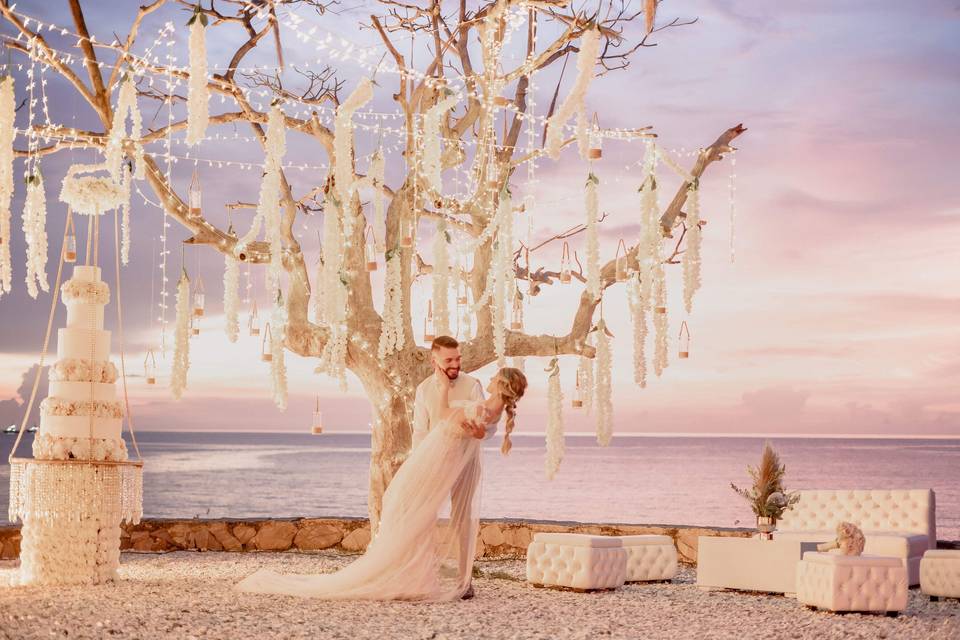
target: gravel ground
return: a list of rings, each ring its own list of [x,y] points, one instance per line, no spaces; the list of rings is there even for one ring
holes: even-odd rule
[[[836,614],[812,611],[785,597],[696,589],[694,569],[685,567],[673,582],[629,585],[613,592],[581,593],[533,588],[524,582],[524,565],[520,560],[480,562],[474,600],[440,604],[331,602],[280,596],[232,592],[232,584],[261,567],[292,573],[328,572],[350,561],[349,557],[329,554],[176,552],[162,555],[123,554],[120,583],[91,587],[8,587],[17,562],[0,561],[0,638],[280,638],[287,640],[301,638],[386,639],[509,638],[760,639],[960,639],[960,601],[930,602],[915,589],[911,590],[907,610],[897,618],[866,614]]]

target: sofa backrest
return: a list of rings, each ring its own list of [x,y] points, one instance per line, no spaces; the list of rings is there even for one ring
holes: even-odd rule
[[[777,525],[778,529],[793,531],[817,531],[834,530],[839,522],[845,521],[854,523],[866,532],[895,532],[927,535],[931,549],[936,547],[935,498],[933,490],[821,490],[799,490],[800,500],[792,508],[785,511]]]

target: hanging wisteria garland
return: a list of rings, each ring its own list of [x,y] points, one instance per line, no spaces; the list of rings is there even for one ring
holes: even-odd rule
[[[121,209],[122,213],[121,220],[121,261],[123,265],[127,265],[129,261],[131,238],[130,211],[131,205],[131,195],[132,181],[133,177],[129,165],[124,164],[121,170],[121,182],[120,187],[122,194],[122,200]]]
[[[442,148],[443,136],[442,127],[443,119],[447,112],[456,106],[460,98],[457,94],[447,90],[445,96],[436,104],[427,110],[423,117],[423,124],[421,172],[428,188],[438,195],[442,194]]]
[[[354,144],[353,114],[373,98],[373,86],[369,78],[362,78],[354,90],[343,103],[337,107],[334,125],[334,185],[341,202],[341,215],[343,219],[343,234],[347,239],[352,235],[354,218],[351,200],[354,188],[353,154]]]
[[[187,376],[190,364],[189,353],[190,322],[191,318],[190,293],[190,281],[185,268],[181,274],[177,287],[175,331],[174,338],[175,343],[170,383],[170,388],[174,399],[180,400],[187,385]]]
[[[546,456],[545,467],[547,479],[553,479],[556,474],[563,459],[565,450],[562,413],[563,395],[560,382],[559,358],[553,358],[545,370],[548,374],[548,420],[546,434]]]
[[[596,355],[596,385],[597,425],[596,429],[598,445],[607,446],[610,442],[612,435],[612,419],[613,415],[612,392],[612,356],[610,340],[605,321],[601,318],[596,327],[597,340]]]
[[[633,341],[633,359],[634,381],[640,388],[645,388],[647,371],[645,347],[648,330],[647,319],[649,292],[645,294],[642,290],[645,286],[649,290],[649,283],[641,283],[639,274],[634,274],[627,283],[627,289],[628,303],[631,317]]]
[[[132,140],[134,148],[135,177],[142,180],[145,175],[144,148],[141,142],[142,130],[142,117],[138,108],[136,87],[133,79],[126,75],[121,82],[117,105],[114,111],[112,124],[105,152],[107,165],[112,175],[118,183],[122,180],[121,169],[124,152],[124,141],[128,139]],[[129,114],[131,125],[129,135],[126,129],[126,119]]]
[[[199,143],[206,137],[206,130],[209,123],[209,99],[207,54],[206,47],[206,34],[207,18],[198,5],[188,24],[189,29],[189,76],[187,105],[188,109],[186,143],[191,146]]]
[[[490,276],[493,280],[493,301],[491,306],[494,350],[498,360],[498,366],[502,367],[506,365],[506,326],[509,306],[508,295],[515,285],[515,272],[513,256],[513,221],[512,200],[510,190],[505,186],[500,193],[499,205],[496,213],[497,223],[497,237],[495,245],[494,263]]]
[[[15,187],[14,176],[14,153],[13,144],[15,133],[14,125],[15,117],[15,87],[13,75],[0,76],[0,298],[3,294],[12,292],[12,262],[10,250],[11,242],[11,202]]]
[[[385,257],[386,265],[386,274],[384,286],[384,302],[382,326],[378,348],[378,358],[382,361],[391,354],[402,349],[404,345],[404,337],[402,307],[402,287],[401,258],[397,249],[387,250]]]
[[[598,194],[599,179],[591,172],[588,177],[585,188],[586,214],[586,258],[587,262],[586,289],[594,300],[598,299],[601,293],[598,227],[598,215],[599,211]]]
[[[239,335],[239,309],[240,305],[239,290],[239,261],[228,252],[224,257],[224,274],[223,278],[224,296],[225,332],[229,342],[236,343]]]
[[[36,298],[38,294],[38,287],[46,293],[49,289],[46,273],[46,266],[48,249],[47,244],[46,220],[47,214],[44,180],[38,164],[33,164],[33,173],[26,178],[27,186],[22,221],[27,246],[26,259],[26,275],[25,279],[28,293],[32,298]]]
[[[344,252],[343,233],[341,223],[342,206],[333,195],[334,190],[330,189],[325,198],[323,208],[324,223],[323,242],[324,257],[323,266],[323,320],[328,330],[328,338],[321,355],[319,369],[339,381],[341,388],[346,389],[345,367],[347,336],[346,320],[347,298],[347,283],[343,274]]]
[[[694,295],[701,285],[701,255],[702,233],[700,221],[699,187],[698,180],[694,180],[687,191],[687,207],[685,223],[686,227],[686,248],[682,258],[683,280],[683,295],[686,313],[691,313]]]
[[[434,316],[435,335],[450,335],[449,310],[450,268],[449,239],[445,219],[441,217],[437,222],[433,245],[434,262],[432,276],[432,307]]]
[[[383,191],[385,175],[385,158],[382,148],[378,148],[376,152],[371,156],[368,172],[368,176],[372,189],[372,203],[374,215],[374,236],[376,243],[376,250],[381,253],[385,251],[385,242],[386,234],[384,222],[385,200]]]
[[[271,344],[271,376],[273,400],[278,408],[284,411],[287,407],[288,390],[284,343],[287,323],[287,316],[281,291],[278,289],[271,317],[271,330],[270,334]]]
[[[594,359],[584,356],[580,356],[578,366],[577,374],[583,408],[587,414],[591,414],[594,404],[594,399],[596,394],[594,370]],[[587,346],[593,346],[593,332],[589,332],[583,343]]]
[[[594,77],[593,69],[600,50],[601,38],[599,29],[591,27],[584,30],[581,40],[577,61],[578,74],[571,90],[561,105],[549,119],[546,125],[547,129],[545,148],[549,157],[555,160],[559,158],[563,143],[564,124],[574,115],[578,116],[578,137],[585,137],[587,119],[585,113],[584,99],[590,83]]]

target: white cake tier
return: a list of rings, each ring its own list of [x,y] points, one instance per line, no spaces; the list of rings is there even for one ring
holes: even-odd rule
[[[42,460],[68,460],[66,459],[124,461],[129,458],[124,440],[120,437],[114,438],[60,437],[37,432],[32,447],[34,458]]]
[[[93,418],[91,431],[91,418],[87,416],[75,416],[41,415],[39,434],[49,436],[73,438],[86,438],[90,437],[104,439],[120,439],[122,420],[118,418]]]
[[[105,306],[100,304],[75,301],[66,302],[67,312],[67,327],[85,329],[102,330],[104,325],[104,314]]]
[[[49,396],[71,401],[93,400],[98,401],[116,401],[116,384],[93,382],[50,381],[49,386]]]
[[[86,329],[80,329],[70,327],[58,329],[57,359],[77,359],[97,361],[104,361],[109,359],[110,349],[110,331],[106,330]]]
[[[101,268],[94,266],[88,266],[78,265],[74,267],[72,279],[90,282],[96,282],[101,280]]]

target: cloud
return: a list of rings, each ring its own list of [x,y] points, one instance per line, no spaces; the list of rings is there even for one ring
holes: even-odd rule
[[[807,401],[810,397],[809,393],[788,388],[781,388],[771,387],[743,393],[741,402],[741,406],[754,416],[770,418],[792,417],[801,414],[804,410]]]
[[[26,401],[29,400],[38,366],[34,365],[22,374],[21,383],[14,397],[0,401],[0,428],[4,428],[11,423],[19,426],[22,420]],[[38,406],[40,401],[48,395],[48,385],[47,367],[44,367],[39,383],[35,404],[32,411],[30,424],[39,423]]]

